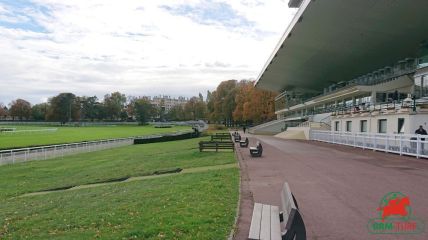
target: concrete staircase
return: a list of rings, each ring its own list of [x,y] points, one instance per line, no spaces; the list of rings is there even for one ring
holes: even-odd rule
[[[283,119],[279,119],[281,120],[275,120],[262,124],[256,126],[251,128],[249,128],[249,133],[253,134],[262,135],[274,135],[278,133],[282,132],[285,126],[285,120]]]
[[[286,139],[309,140],[310,129],[311,130],[331,130],[331,126],[328,124],[324,122],[312,122],[308,121],[298,125],[297,127],[290,127],[285,131],[275,135],[275,137]]]

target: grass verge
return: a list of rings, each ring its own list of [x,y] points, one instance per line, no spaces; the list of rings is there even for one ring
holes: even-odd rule
[[[21,164],[0,166],[0,239],[225,239],[233,226],[239,192],[239,172],[237,168],[219,169],[215,167],[236,162],[233,152],[199,152],[196,145],[199,139],[131,146],[103,151],[82,154],[44,161],[34,161]],[[164,169],[179,168],[188,169],[206,166],[206,170],[195,172],[190,171],[178,174],[99,186],[32,196],[18,197],[25,193],[120,178],[122,177],[147,175]]]

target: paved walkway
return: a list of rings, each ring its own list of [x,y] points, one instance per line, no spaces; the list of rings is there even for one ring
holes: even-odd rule
[[[428,160],[377,152],[344,146],[315,142],[280,139],[268,136],[257,136],[249,135],[251,147],[258,140],[262,141],[264,150],[262,158],[251,158],[248,149],[238,147],[237,154],[240,161],[241,171],[241,197],[240,214],[235,239],[247,239],[251,218],[253,202],[257,202],[280,205],[280,191],[284,180],[289,183],[292,191],[296,198],[305,223],[308,239],[318,240],[353,239],[359,240],[372,239],[428,239],[428,230],[425,226],[425,233],[418,235],[397,236],[385,235],[372,235],[368,233],[367,225],[370,218],[377,218],[379,203],[383,196],[389,192],[401,192],[409,196],[414,215],[428,223]]]

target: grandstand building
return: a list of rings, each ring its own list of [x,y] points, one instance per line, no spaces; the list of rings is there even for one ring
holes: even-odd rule
[[[300,130],[295,138],[308,138],[310,128],[329,130],[339,132],[393,134],[412,134],[421,125],[428,130],[428,0],[345,0],[290,0],[289,6],[299,9],[259,75],[255,87],[278,92],[275,104],[277,120],[249,129],[254,133],[282,133],[285,137],[287,130]]]

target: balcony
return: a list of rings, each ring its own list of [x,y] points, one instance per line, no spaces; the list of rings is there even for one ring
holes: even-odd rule
[[[309,94],[303,95],[301,94],[297,97],[290,97],[295,94],[291,91],[286,91],[278,95],[275,100],[275,111],[283,110],[315,99],[321,97],[333,94],[351,87],[358,86],[372,86],[389,82],[395,80],[401,76],[412,74],[416,71],[418,67],[417,60],[413,59],[406,59],[399,62],[392,67],[388,66],[377,70],[373,72],[348,81],[344,81],[333,84],[325,88],[322,94],[318,94],[315,96],[310,96]]]

